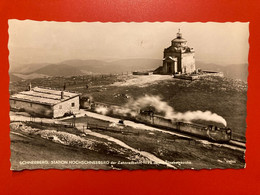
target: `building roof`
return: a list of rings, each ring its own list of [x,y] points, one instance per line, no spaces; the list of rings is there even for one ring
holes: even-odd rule
[[[183,38],[182,37],[182,33],[180,32],[180,28],[177,34],[176,33],[176,38],[172,40],[172,42],[179,43],[188,42]]]
[[[61,95],[62,91],[58,90],[43,88],[35,87],[28,91],[23,91],[14,95],[10,96],[10,99],[15,100],[27,101],[28,102],[43,104],[48,105],[54,105],[72,98],[73,98],[80,95],[79,94],[65,91],[63,91],[63,99],[61,99]]]
[[[176,38],[172,40],[172,41],[176,43],[180,43],[187,42],[185,39],[181,38]]]

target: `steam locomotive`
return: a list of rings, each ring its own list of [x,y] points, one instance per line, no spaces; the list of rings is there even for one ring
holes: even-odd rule
[[[153,111],[149,110],[141,110],[139,115],[136,118],[136,120],[146,124],[161,128],[166,128],[170,130],[175,130],[184,133],[197,136],[198,137],[212,141],[221,143],[225,142],[229,142],[231,138],[232,131],[230,128],[226,127],[218,127],[214,125],[209,125],[207,126],[199,124],[181,122],[179,121],[175,122],[169,119],[167,119],[158,115],[155,115]]]

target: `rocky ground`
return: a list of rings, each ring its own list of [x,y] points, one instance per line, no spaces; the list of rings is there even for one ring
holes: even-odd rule
[[[159,159],[152,155],[143,154],[139,151],[125,145],[119,144],[114,140],[109,140],[105,137],[100,136],[88,133],[88,134],[81,132],[75,128],[62,125],[55,125],[46,123],[24,122],[13,122],[10,124],[11,150],[11,170],[36,169],[48,169],[52,168],[63,169],[132,169],[150,169],[175,168],[175,167],[163,161],[159,163],[156,163]]]

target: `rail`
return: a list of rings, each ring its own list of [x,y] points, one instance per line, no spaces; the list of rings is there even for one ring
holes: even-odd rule
[[[246,147],[246,143],[244,141],[231,139],[229,142],[223,143],[218,143],[208,140],[207,140],[210,144],[217,145],[223,145],[221,146],[226,147],[231,148],[236,150],[245,151]],[[103,130],[114,132],[125,131],[125,133],[131,133],[128,131],[126,131],[125,127],[124,130],[122,129],[117,128],[113,127],[106,126],[95,124],[89,124],[89,123],[85,126],[90,129]],[[198,141],[202,139],[196,136],[192,135],[189,134],[189,139],[196,141]],[[187,134],[185,133],[178,132],[179,134],[187,136]],[[173,130],[171,130],[162,128],[164,129],[162,130],[171,131]]]

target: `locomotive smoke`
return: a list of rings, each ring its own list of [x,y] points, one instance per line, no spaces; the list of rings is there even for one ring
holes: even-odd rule
[[[106,115],[108,113],[109,109],[106,107],[102,106],[98,106],[95,108],[96,112],[97,112],[103,115]]]
[[[103,114],[107,114],[109,112],[125,116],[129,114],[132,116],[136,116],[142,108],[143,109],[144,109],[150,106],[154,108],[158,112],[163,113],[165,118],[170,119],[174,121],[183,121],[188,122],[196,120],[201,120],[214,122],[224,124],[222,125],[227,126],[227,122],[226,121],[223,117],[218,115],[218,114],[207,111],[204,112],[199,110],[197,111],[188,111],[183,113],[179,112],[175,112],[173,108],[169,106],[167,102],[162,101],[160,97],[158,96],[152,96],[146,95],[142,97],[141,97],[136,100],[131,100],[126,104],[122,107],[116,107],[116,106],[108,108],[102,106],[96,107],[96,111]]]
[[[189,122],[189,121],[198,120],[210,121],[220,123],[224,125],[225,126],[227,126],[227,123],[225,119],[221,116],[215,113],[208,111],[203,112],[198,110],[199,111],[188,111],[184,113],[175,113],[174,119],[175,118],[177,120],[181,120]]]

